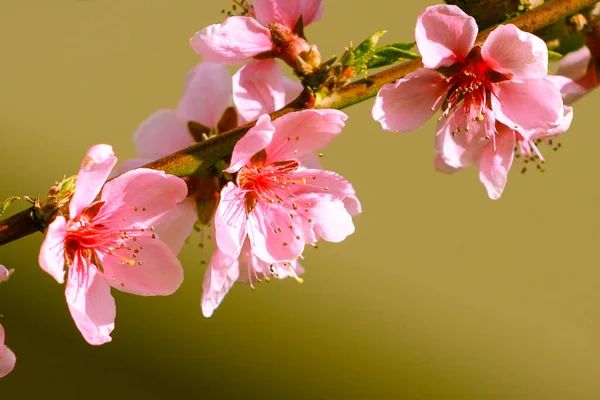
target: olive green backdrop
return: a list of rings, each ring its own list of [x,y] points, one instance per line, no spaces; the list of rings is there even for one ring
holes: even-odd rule
[[[577,102],[572,128],[561,140],[563,147],[557,154],[544,146],[547,172],[530,171],[523,177],[515,165],[503,198],[489,201],[474,169],[447,177],[432,170],[434,121],[409,135],[384,132],[370,117],[370,101],[346,110],[350,117],[344,133],[325,152],[324,165],[352,180],[365,210],[356,220],[357,232],[341,244],[323,243],[318,250],[306,251],[304,285],[289,280],[260,285],[255,292],[237,285],[211,319],[204,318],[199,307],[204,258],[194,237],[182,255],[187,280],[174,296],[146,298],[114,292],[118,310],[113,342],[100,347],[87,346],[70,318],[61,286],[36,265],[41,233],[0,248],[0,262],[17,270],[11,280],[0,287],[0,313],[4,314],[7,342],[19,357],[15,371],[0,382],[0,398],[125,399],[212,399],[245,398],[270,399],[414,398],[499,399],[600,398],[600,223],[598,173],[598,92]],[[65,174],[75,174],[88,146],[110,142],[121,160],[134,156],[131,136],[139,123],[157,109],[176,106],[187,71],[200,60],[187,43],[194,32],[221,19],[220,9],[231,7],[226,0],[0,0],[0,198],[42,192]],[[430,1],[371,0],[358,6],[346,1],[327,1],[324,19],[307,29],[308,38],[317,43],[324,57],[340,53],[352,39],[355,43],[377,30],[387,29],[387,41],[412,41],[415,17]]]

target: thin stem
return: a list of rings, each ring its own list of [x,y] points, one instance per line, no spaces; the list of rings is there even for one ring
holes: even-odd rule
[[[295,100],[283,109],[271,114],[273,119],[294,111],[309,108],[329,108],[342,109],[374,97],[384,84],[392,83],[423,66],[420,60],[416,59],[390,68],[348,85],[322,100],[318,104],[314,104],[314,99],[305,91]],[[216,161],[230,154],[235,144],[254,124],[253,122],[229,131],[212,139],[194,145],[146,165],[145,167],[164,171],[177,176],[187,176],[195,174],[211,165]],[[550,0],[542,5],[506,22],[513,24],[524,31],[533,32],[545,27],[563,18],[576,13],[595,4],[598,0]],[[0,222],[0,246],[20,238],[41,230],[33,212],[29,209],[16,214]],[[480,44],[488,37],[493,28],[480,32],[475,43]]]

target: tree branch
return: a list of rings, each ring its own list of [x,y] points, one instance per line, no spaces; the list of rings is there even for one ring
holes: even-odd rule
[[[283,109],[271,114],[272,120],[290,112],[308,108],[329,108],[342,109],[374,97],[384,84],[391,83],[422,67],[421,59],[406,62],[350,84],[344,87],[314,105],[314,99],[305,91],[295,100]],[[145,167],[164,171],[177,176],[187,176],[195,174],[211,165],[215,162],[231,153],[235,144],[254,124],[253,122],[229,131],[206,141],[198,143],[180,151],[157,160],[144,166]],[[598,0],[550,0],[540,6],[506,22],[512,24],[525,31],[533,32],[545,27],[561,19],[576,13],[595,4]],[[36,218],[32,208],[18,213],[0,222],[0,246],[38,231],[43,231],[44,227]],[[482,44],[495,27],[480,32],[475,43]]]

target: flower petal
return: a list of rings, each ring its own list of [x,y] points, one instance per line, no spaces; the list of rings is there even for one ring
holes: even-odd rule
[[[247,121],[253,121],[263,114],[269,113],[281,109],[286,103],[286,88],[284,85],[284,78],[283,71],[277,62],[273,59],[266,60],[254,60],[239,69],[233,76],[233,101],[240,115]]]
[[[160,158],[185,148],[194,143],[193,138],[188,130],[187,121],[175,113],[175,111],[167,109],[163,109],[156,112],[143,122],[140,125],[134,134],[133,139],[136,150],[140,157],[147,159],[155,159]]]
[[[91,147],[88,151],[81,165],[77,178],[75,192],[70,203],[70,218],[73,219],[79,215],[84,208],[91,204],[100,191],[117,160],[110,145],[100,144]]]
[[[183,281],[183,269],[176,256],[167,245],[157,238],[145,237],[138,237],[134,240],[127,241],[124,246],[117,250],[113,250],[111,254],[98,254],[103,268],[106,282],[113,287],[123,292],[144,296],[167,295],[173,294],[180,286]]]
[[[208,127],[215,127],[219,121],[225,110],[231,103],[231,97],[232,87],[231,78],[226,66],[222,64],[205,62],[199,64],[188,73],[185,90],[177,108],[177,113],[182,119],[198,122]]]
[[[231,173],[237,172],[242,166],[251,164],[250,159],[258,152],[266,148],[271,141],[275,132],[275,128],[271,123],[269,114],[265,114],[258,118],[255,126],[250,129],[236,144],[233,150],[230,166],[224,171]]]
[[[293,194],[316,193],[321,193],[330,195],[337,199],[342,200],[350,215],[355,216],[361,213],[361,205],[357,197],[354,189],[351,183],[338,174],[330,171],[319,169],[303,169],[294,173],[292,179],[299,181],[304,181],[305,183],[293,185]]]
[[[187,195],[187,184],[180,178],[166,174],[162,171],[141,168],[129,171],[108,182],[103,189],[101,199],[106,202],[96,219],[106,218],[106,226],[116,226],[118,230],[126,226],[138,226],[142,228],[149,228],[161,214],[175,208],[177,204],[184,200]]]
[[[449,66],[464,59],[473,47],[478,30],[475,19],[463,12],[459,7],[452,5],[436,5],[425,9],[418,17],[415,32],[417,46],[422,56],[424,66],[432,69]]]
[[[234,64],[260,54],[272,50],[273,46],[269,29],[258,23],[255,19],[248,17],[233,16],[226,19],[223,23],[211,25],[198,32],[190,40],[190,44],[195,51],[200,54],[205,62],[213,62],[229,64]]]
[[[237,257],[242,247],[243,242],[246,236],[246,222],[247,220],[244,199],[244,193],[234,183],[230,182],[221,190],[221,198],[215,214],[215,236],[218,248],[223,252],[233,257]]]
[[[496,139],[496,149],[490,142],[486,147],[482,153],[479,168],[479,176],[486,189],[490,199],[497,199],[501,196],[507,181],[507,175],[513,162],[515,141],[515,132],[511,129],[498,123]]]
[[[529,131],[537,129],[551,129],[564,118],[563,103],[559,89],[555,84],[546,79],[533,79],[522,82],[508,81],[498,84],[496,96],[492,96],[492,109],[496,119],[512,129]]]
[[[275,128],[275,132],[271,141],[266,148],[267,158],[267,164],[275,161],[301,159],[308,155],[312,155],[312,152],[328,145],[341,131],[344,126],[344,122],[348,116],[339,110],[327,109],[310,109],[289,113],[271,122]]]
[[[380,90],[377,96],[372,109],[372,117],[382,125],[383,129],[391,131],[409,132],[419,127],[434,115],[439,106],[441,98],[447,91],[448,85],[444,79],[436,72],[430,69],[423,68],[407,75],[393,84],[386,84]]]
[[[292,260],[299,256],[303,251],[305,243],[301,220],[299,215],[289,214],[286,209],[276,204],[265,203],[259,201],[248,215],[248,234],[252,248],[253,253],[258,257],[266,262],[271,263]]]
[[[346,209],[343,202],[329,195],[306,194],[299,197],[299,202],[311,203],[311,207],[307,207],[308,212],[303,213],[303,221],[309,224],[316,235],[317,239],[321,238],[327,241],[334,242],[341,242],[348,236],[354,232],[355,228],[351,216]]]
[[[493,114],[490,112],[485,113],[482,121],[473,121],[472,113],[465,114],[463,107],[459,107],[448,116],[444,118],[438,123],[435,140],[435,150],[443,159],[444,163],[453,168],[461,168],[470,166],[478,163],[482,152],[495,130],[495,122]],[[472,121],[472,123],[468,123],[469,131],[464,128],[465,121]],[[459,132],[458,127],[463,127]]]
[[[0,378],[1,378],[7,375],[12,371],[14,367],[16,362],[16,358],[14,353],[10,349],[4,345],[5,341],[5,332],[3,327],[0,323]]]
[[[304,27],[311,23],[321,19],[323,11],[323,0],[253,0],[253,6],[257,19],[262,25],[266,26],[274,22],[283,24],[292,29],[295,27],[300,17],[302,17]]]
[[[3,355],[0,359],[0,378],[2,378],[9,374],[14,369],[16,362],[16,357],[14,353],[9,348],[5,346]]]
[[[439,171],[446,174],[452,174],[462,169],[462,168],[458,167],[458,168],[453,167],[447,164],[441,154],[437,154],[434,159],[434,168]]]
[[[237,260],[216,249],[211,258],[209,266],[206,270],[202,286],[203,290],[201,301],[202,314],[207,318],[211,316],[216,308],[218,307],[230,289],[237,280],[239,276],[239,266]]]
[[[195,201],[195,197],[189,197],[177,204],[174,209],[167,212],[154,222],[155,230],[161,241],[167,245],[174,254],[178,254],[181,250],[186,240],[190,235],[197,220]]]
[[[38,261],[42,269],[52,276],[59,283],[64,283],[64,278],[65,272],[64,267],[65,263],[64,244],[66,237],[66,219],[62,216],[58,216],[48,227],[45,238],[41,246]]]
[[[5,266],[1,265],[0,266],[0,283],[5,282],[9,279],[12,274],[13,272],[14,274],[14,269],[8,270]],[[2,340],[0,340],[0,343],[2,343]]]
[[[96,267],[85,261],[75,259],[75,265],[69,269],[69,276],[65,292],[68,307],[76,325],[88,343],[94,345],[99,345],[112,341],[110,334],[114,328],[114,322],[116,314],[116,309],[114,299],[110,293],[110,287]]]
[[[549,75],[545,78],[551,81],[558,87],[561,93],[564,104],[571,104],[586,94],[589,90],[575,81],[571,79],[564,76],[556,75]]]
[[[587,46],[583,46],[578,50],[568,53],[559,61],[558,68],[555,75],[561,75],[576,81],[584,77],[590,69],[590,62],[592,61],[591,52]]]
[[[543,40],[536,36],[530,33],[522,31],[512,24],[508,24],[499,26],[491,32],[482,47],[481,52],[482,57],[493,70],[504,74],[513,79],[519,80],[526,79],[537,79],[546,76],[548,71],[548,52],[547,47]]]

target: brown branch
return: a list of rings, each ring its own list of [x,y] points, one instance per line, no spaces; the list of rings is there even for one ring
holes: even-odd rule
[[[420,60],[413,60],[408,62],[395,66],[366,78],[353,83],[339,90],[316,104],[313,99],[304,92],[294,101],[283,109],[271,114],[273,119],[291,112],[307,108],[329,108],[342,109],[375,96],[383,84],[392,83],[423,66]],[[209,140],[191,146],[178,152],[162,158],[147,165],[145,167],[162,170],[168,173],[180,176],[192,175],[231,153],[235,144],[255,123],[251,123],[239,127]],[[576,13],[595,4],[598,0],[550,0],[542,5],[506,22],[514,25],[525,31],[533,32],[545,27],[561,19]],[[0,246],[43,229],[31,209],[16,214],[0,222]],[[493,28],[481,32],[478,36],[476,43],[481,45]]]

